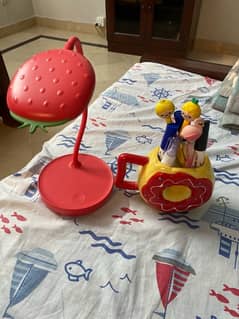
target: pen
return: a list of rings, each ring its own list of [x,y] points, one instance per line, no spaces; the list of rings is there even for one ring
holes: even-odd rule
[[[167,148],[170,138],[175,137],[180,129],[181,126],[183,121],[183,118],[180,110],[174,112],[174,117],[175,121],[176,122],[167,124],[165,132],[163,138],[162,137],[160,148],[161,146],[162,151],[165,151]]]
[[[184,139],[186,140],[185,150],[184,154],[185,158],[185,167],[189,168],[193,167],[194,160],[195,154],[194,149],[194,145],[197,139],[199,139],[202,133],[203,129],[204,122],[202,118],[198,118],[193,121],[192,121],[190,125],[185,126],[181,131],[180,136]]]
[[[169,166],[173,166],[175,163],[176,156],[179,143],[179,137],[175,136],[177,137],[172,137],[169,142],[168,145],[167,149],[164,153],[162,158],[161,163],[165,164]]]
[[[195,164],[193,165],[196,167],[203,165],[205,158],[205,152],[207,145],[209,132],[210,122],[209,120],[205,120],[204,123],[202,135],[200,137],[195,143],[195,147],[194,148],[196,152]]]
[[[169,123],[171,124],[167,124],[165,132],[161,141],[160,147],[163,152],[166,151],[169,143],[170,139],[176,136],[178,131],[178,124],[176,123]]]

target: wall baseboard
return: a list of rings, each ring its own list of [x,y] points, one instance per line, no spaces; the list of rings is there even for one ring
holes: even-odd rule
[[[229,43],[222,42],[205,39],[197,38],[194,41],[193,50],[197,51],[201,51],[205,52],[222,54],[229,55],[239,56],[239,44]]]
[[[17,23],[0,27],[0,38],[7,36],[31,27],[36,25],[56,29],[60,29],[73,32],[80,32],[85,33],[96,34],[106,37],[106,28],[96,28],[94,24],[76,22],[60,20],[44,17],[35,16],[18,22]],[[193,46],[193,50],[214,53],[229,55],[239,56],[239,44],[229,43],[222,42],[199,38],[195,38]]]
[[[59,20],[43,17],[35,16],[18,22],[14,24],[1,27],[0,28],[0,38],[3,37],[13,34],[36,25],[38,26],[47,27],[55,29],[61,29],[66,31],[77,32],[87,33],[101,35],[99,36],[106,37],[106,31],[105,27],[103,28],[96,28],[94,24],[74,22],[70,21]]]
[[[31,18],[26,19],[15,23],[13,24],[0,27],[0,38],[10,35],[23,30],[31,27],[35,25],[36,25],[36,19],[35,17],[31,17]]]
[[[67,31],[75,31],[91,33],[94,31],[93,25],[89,24],[84,24],[68,21],[52,19],[53,18],[42,17],[36,16],[36,21],[37,25],[41,26],[48,27],[56,29],[63,29]]]
[[[45,17],[41,17],[37,16],[34,18],[36,19],[36,23],[37,25],[56,29],[62,29],[66,31],[77,32],[87,33],[94,34],[99,34],[103,36],[105,36],[105,28],[96,28],[94,24],[84,23],[69,21],[59,20]]]

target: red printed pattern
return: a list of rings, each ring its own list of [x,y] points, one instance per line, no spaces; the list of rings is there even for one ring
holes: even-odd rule
[[[23,233],[23,228],[17,225],[18,222],[22,223],[26,221],[28,219],[22,215],[16,212],[14,212],[9,216],[11,217],[6,217],[2,212],[0,215],[0,232],[1,230],[4,234],[9,235],[13,233],[14,232],[21,234]]]
[[[144,219],[135,217],[132,217],[128,219],[123,219],[125,215],[126,214],[131,214],[135,216],[138,212],[137,210],[133,210],[128,207],[120,207],[121,211],[125,213],[125,214],[121,215],[117,214],[112,215],[112,218],[116,219],[120,219],[119,223],[123,225],[132,225],[132,223],[144,223]]]

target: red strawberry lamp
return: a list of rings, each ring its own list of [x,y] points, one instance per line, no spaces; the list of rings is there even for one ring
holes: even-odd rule
[[[84,56],[79,39],[75,37],[71,37],[62,49],[48,50],[35,55],[22,65],[13,78],[8,89],[7,102],[12,116],[18,121],[22,123],[21,127],[29,126],[32,134],[38,126],[43,129],[48,126],[60,125],[75,118],[82,113],[81,123],[74,148],[73,154],[65,155],[57,158],[44,167],[40,174],[38,184],[40,194],[42,199],[49,208],[60,215],[71,216],[77,216],[89,213],[100,207],[110,195],[113,187],[113,176],[109,167],[104,161],[90,154],[79,154],[80,145],[84,132],[87,120],[87,108],[95,87],[95,75],[93,67]]]

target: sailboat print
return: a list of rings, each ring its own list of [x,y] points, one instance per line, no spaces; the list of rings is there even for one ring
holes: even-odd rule
[[[171,249],[166,249],[161,252],[153,256],[153,258],[156,262],[156,274],[158,287],[164,311],[154,311],[154,313],[160,316],[165,319],[169,303],[173,301],[183,288],[190,274],[195,274],[194,269],[186,262],[181,253],[175,250]]]
[[[218,204],[210,206],[209,209],[202,219],[206,221],[210,224],[210,228],[218,232],[219,240],[219,247],[218,251],[219,255],[224,257],[228,259],[234,258],[234,269],[238,269],[239,265],[239,211],[235,209],[229,207],[229,200],[226,196],[221,196],[216,199]]]
[[[14,317],[9,313],[9,309],[19,303],[27,297],[40,284],[50,271],[56,270],[57,264],[52,253],[46,250],[40,248],[36,248],[30,251],[24,251],[20,252],[16,255],[17,259],[12,278],[10,292],[10,300],[8,305],[3,315],[3,318],[9,318],[14,319]]]
[[[118,147],[122,144],[126,142],[130,137],[127,131],[119,130],[115,130],[117,131],[109,131],[105,132],[106,138],[106,142],[105,142],[107,150],[106,149],[105,155],[110,155],[110,151],[111,151]]]
[[[160,78],[160,77],[159,73],[144,73],[143,76],[146,81],[148,86],[152,84]]]

